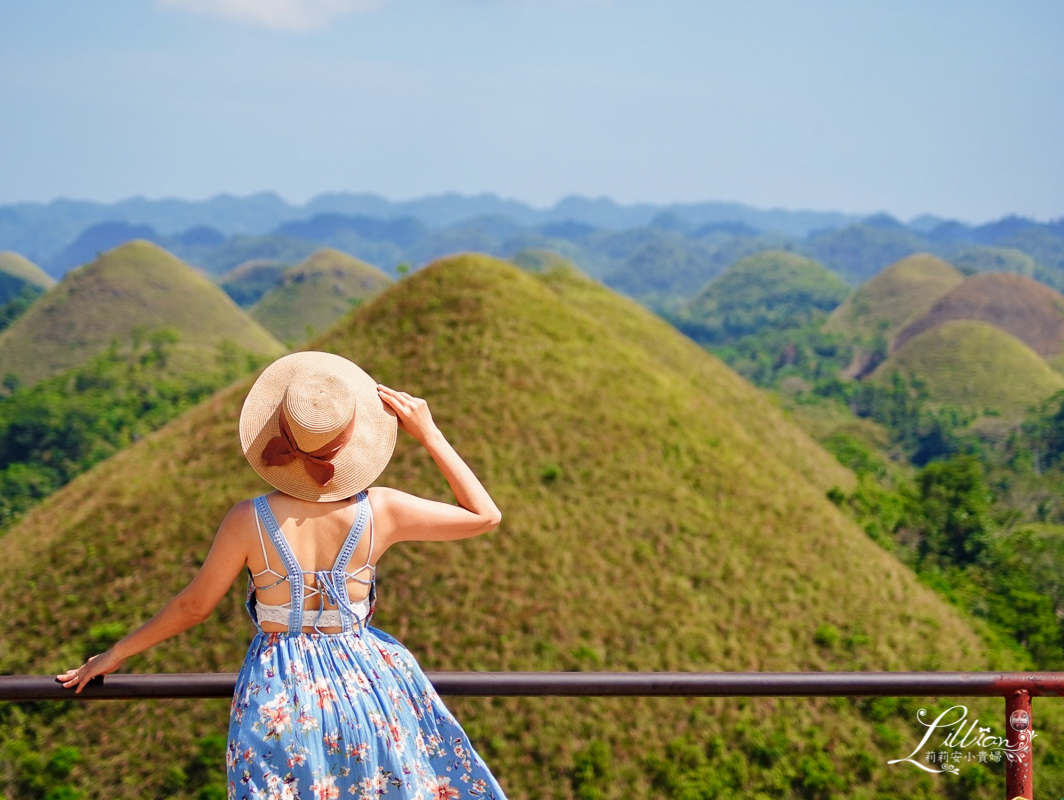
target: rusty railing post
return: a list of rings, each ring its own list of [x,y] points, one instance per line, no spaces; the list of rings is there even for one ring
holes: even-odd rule
[[[1033,800],[1033,719],[1030,693],[1023,689],[1019,689],[1006,696],[1006,737],[1007,741],[1006,758],[1006,800]]]

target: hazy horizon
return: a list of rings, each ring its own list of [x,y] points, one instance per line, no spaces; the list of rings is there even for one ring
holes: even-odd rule
[[[108,206],[137,201],[152,203],[179,202],[192,204],[209,202],[219,198],[231,198],[245,200],[257,196],[274,196],[293,208],[305,208],[318,198],[334,195],[373,196],[395,205],[453,196],[465,198],[493,197],[502,201],[522,204],[536,211],[545,212],[570,199],[579,199],[595,202],[609,202],[623,208],[646,206],[665,208],[680,205],[714,204],[743,206],[755,210],[765,212],[829,214],[835,213],[861,218],[887,214],[907,224],[926,216],[930,216],[974,226],[989,223],[1011,215],[1007,214],[981,219],[964,219],[930,210],[909,216],[898,216],[883,208],[868,210],[855,210],[804,206],[758,205],[730,199],[714,198],[687,201],[657,202],[640,200],[622,202],[606,195],[594,196],[577,193],[570,193],[560,196],[551,202],[537,203],[521,198],[490,191],[471,193],[452,191],[443,191],[405,197],[391,197],[381,191],[332,190],[319,192],[296,201],[276,190],[264,189],[244,194],[222,191],[199,197],[184,197],[176,195],[151,196],[139,193],[108,199],[60,195],[44,200],[18,200],[0,203],[0,207],[24,205],[48,206],[53,203],[91,203]],[[1053,222],[1064,218],[1063,209],[1060,214],[1041,217],[1030,215],[1018,215],[1041,223]]]

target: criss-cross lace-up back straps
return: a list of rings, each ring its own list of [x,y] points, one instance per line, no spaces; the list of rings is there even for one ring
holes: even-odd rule
[[[286,616],[289,633],[300,633],[306,625],[319,631],[324,627],[340,627],[345,633],[367,624],[372,614],[375,601],[375,566],[370,563],[373,547],[373,533],[372,514],[366,491],[356,494],[356,516],[331,570],[308,571],[303,570],[283,535],[265,496],[254,499],[255,518],[265,563],[264,569],[252,574],[249,580],[249,610],[257,624],[265,619],[281,623]],[[251,601],[256,589],[270,589],[286,581],[290,584],[290,601],[279,606],[266,605],[256,600],[253,609]],[[347,570],[348,564],[367,527],[369,531],[369,546],[366,563],[352,571]],[[280,573],[271,568],[262,532],[264,526],[282,562],[287,574]],[[370,587],[367,599],[353,604],[350,600],[348,590],[350,580]],[[262,587],[255,584],[256,579],[267,575],[277,579]],[[318,608],[304,609],[305,602],[318,597]],[[312,622],[304,623],[305,612],[315,616]],[[326,598],[335,605],[335,609],[325,609]],[[308,586],[305,577],[313,575],[313,585]],[[370,578],[361,577],[368,571]]]

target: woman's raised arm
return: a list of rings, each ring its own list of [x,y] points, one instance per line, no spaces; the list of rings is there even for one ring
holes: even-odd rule
[[[248,549],[247,532],[253,528],[251,516],[253,512],[250,501],[245,501],[233,507],[222,523],[207,557],[195,578],[149,621],[117,643],[105,653],[92,657],[81,667],[56,676],[65,688],[76,687],[78,694],[87,682],[94,677],[116,671],[128,657],[139,653],[207,619],[246,564]]]
[[[435,425],[425,400],[379,385],[378,394],[396,413],[399,427],[408,433],[424,446],[443,474],[456,498],[458,506],[429,500],[391,489],[377,488],[371,490],[374,502],[375,528],[382,541],[381,551],[393,542],[408,540],[428,540],[445,541],[471,537],[491,530],[501,522],[501,513],[480,481]]]

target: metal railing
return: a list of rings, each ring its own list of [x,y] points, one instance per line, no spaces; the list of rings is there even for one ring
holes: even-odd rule
[[[1064,695],[1064,673],[864,672],[792,673],[747,672],[737,673],[517,672],[428,672],[427,676],[439,694],[451,696],[619,696],[758,697],[968,697],[999,696],[1005,699],[1006,761],[1006,799],[1033,799],[1032,739],[1033,733],[1032,697]],[[91,682],[79,696],[60,686],[52,676],[0,676],[0,701],[136,699],[159,698],[230,698],[234,690],[237,673],[189,673],[171,674],[113,675]]]

